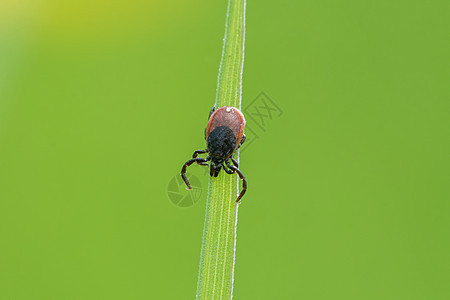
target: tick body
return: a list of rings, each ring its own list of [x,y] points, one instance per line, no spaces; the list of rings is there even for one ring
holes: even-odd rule
[[[195,162],[200,165],[207,166],[210,161],[210,176],[217,177],[222,167],[226,173],[230,174],[237,173],[243,181],[243,188],[236,201],[238,203],[247,190],[247,183],[245,177],[238,168],[238,163],[232,156],[235,151],[240,147],[245,140],[244,130],[245,124],[245,120],[244,116],[240,110],[234,107],[227,106],[216,109],[213,105],[205,131],[205,138],[208,149],[195,151],[192,158],[183,165],[181,175],[188,188],[191,189],[188,179],[185,175],[187,167]],[[206,159],[197,157],[198,154],[209,153]]]

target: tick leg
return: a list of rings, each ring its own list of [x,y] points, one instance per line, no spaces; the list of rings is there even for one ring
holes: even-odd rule
[[[211,110],[209,114],[208,121],[215,110],[215,104],[214,104],[211,109]]]
[[[211,116],[215,110],[215,104],[214,104],[211,109],[210,114],[209,112],[208,122],[209,120],[211,117]],[[206,127],[204,133],[205,141],[206,139]]]
[[[227,167],[230,169],[235,171],[239,176],[242,181],[243,179],[243,187],[236,201],[236,203],[240,203],[240,199],[242,198],[245,193],[247,189],[247,182],[244,175],[243,174],[237,167],[230,165],[229,161],[227,159],[226,161]]]
[[[233,174],[234,172],[234,170],[229,170],[225,165],[225,164],[223,164],[223,168],[225,172],[229,174]],[[229,159],[225,160],[226,164],[229,165],[230,164],[228,160]]]
[[[202,154],[210,152],[206,149],[207,150],[196,150],[193,155],[193,158],[196,158],[198,154]]]
[[[232,156],[231,159],[234,165],[238,168],[238,163]]]
[[[242,145],[246,139],[246,135],[244,133],[241,140],[241,141],[238,148],[242,146]]]
[[[197,155],[200,154],[208,153],[210,151],[207,149],[205,150],[196,150],[193,155],[193,158],[197,158]],[[207,166],[208,164],[200,162],[198,162],[196,163],[203,166]]]
[[[194,158],[189,160],[183,165],[181,172],[181,176],[184,181],[186,184],[188,189],[190,190],[191,188],[191,186],[186,176],[185,177],[186,169],[190,165],[195,162],[199,163],[203,163],[207,161],[206,159],[202,158]]]

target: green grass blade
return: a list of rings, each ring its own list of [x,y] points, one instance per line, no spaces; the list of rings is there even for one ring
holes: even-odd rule
[[[197,299],[228,299],[232,298],[236,241],[238,206],[235,202],[239,191],[239,181],[236,174],[231,175],[221,172],[217,178],[210,177],[208,192],[205,223],[204,227],[202,245],[199,275],[197,290]],[[242,79],[244,56],[245,26],[245,0],[229,0],[228,5],[224,43],[219,71],[215,107],[232,106],[241,109]],[[239,159],[238,152],[235,157]]]

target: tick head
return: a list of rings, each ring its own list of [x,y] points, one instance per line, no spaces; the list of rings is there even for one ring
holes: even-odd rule
[[[211,161],[211,165],[214,165],[216,168],[222,165],[224,160],[223,159],[221,156],[212,156]]]
[[[214,157],[211,159],[210,168],[210,176],[212,176],[217,177],[222,167],[223,161],[223,159],[219,157]]]

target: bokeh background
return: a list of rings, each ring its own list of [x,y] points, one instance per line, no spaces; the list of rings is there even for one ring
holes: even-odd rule
[[[240,208],[234,293],[235,299],[450,299],[450,191],[449,187],[450,83],[450,1],[252,1],[247,4],[247,36],[244,74],[243,109],[264,92],[283,112],[264,119],[264,127],[256,125],[262,119],[247,117],[249,130],[254,130],[253,141],[241,154],[241,166],[250,186]],[[0,5],[0,299],[194,299],[205,209],[205,192],[195,204],[181,208],[168,199],[168,185],[194,150],[204,147],[203,132],[214,97],[225,23],[226,1],[103,1],[1,0]],[[208,178],[199,165],[190,168],[205,189]]]

